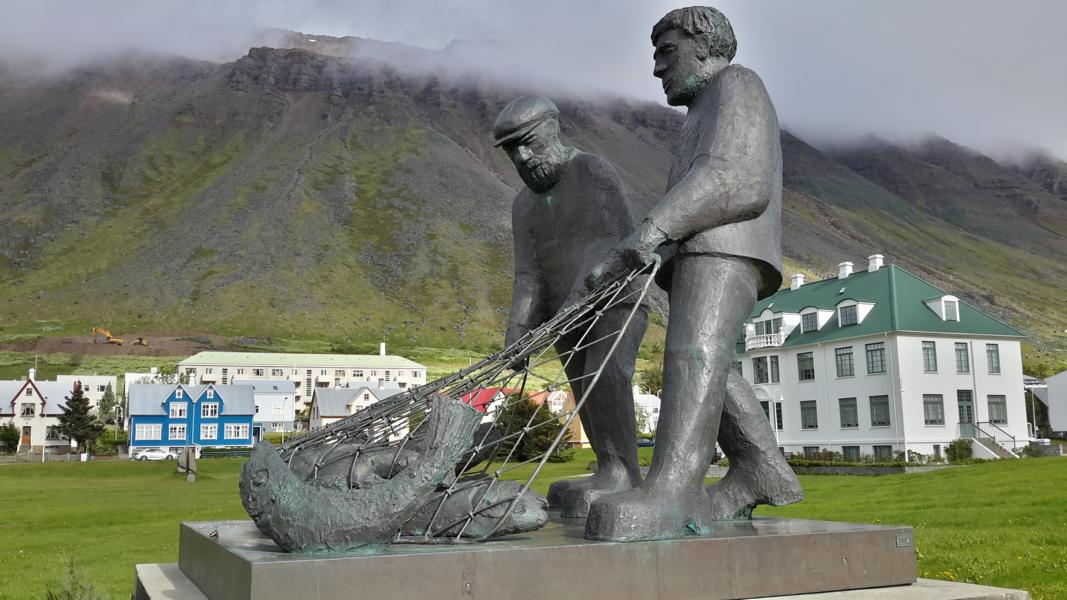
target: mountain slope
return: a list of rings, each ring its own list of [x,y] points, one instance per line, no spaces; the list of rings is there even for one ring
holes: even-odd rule
[[[329,50],[255,48],[235,63],[216,65],[173,58],[131,57],[123,62],[82,68],[57,80],[0,84],[0,219],[7,234],[0,241],[0,324],[8,331],[73,328],[105,322],[117,330],[244,333],[364,340],[384,339],[401,345],[482,346],[498,343],[511,296],[510,201],[521,184],[505,155],[492,146],[490,126],[501,107],[518,93],[530,93],[493,77],[401,71],[381,59],[392,47],[362,44],[375,51],[354,59],[333,41]],[[995,173],[980,159],[928,148],[923,152],[877,144],[829,156],[784,132],[785,180],[783,247],[792,267],[829,275],[841,259],[859,262],[876,251],[1052,343],[1061,343],[1067,310],[1051,288],[1033,290],[1035,281],[1062,281],[1067,274],[1058,198],[1017,172]],[[614,161],[643,213],[662,192],[670,161],[669,146],[683,115],[654,103],[556,93],[565,141]],[[1026,235],[1006,236],[1005,229],[989,226],[1004,215]],[[969,187],[985,191],[971,211],[964,203]]]

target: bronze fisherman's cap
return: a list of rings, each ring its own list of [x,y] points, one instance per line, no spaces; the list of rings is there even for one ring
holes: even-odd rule
[[[496,141],[494,146],[498,147],[520,139],[542,122],[548,119],[558,119],[559,115],[558,109],[552,101],[544,97],[538,96],[522,96],[508,103],[499,114],[493,126],[493,134]]]

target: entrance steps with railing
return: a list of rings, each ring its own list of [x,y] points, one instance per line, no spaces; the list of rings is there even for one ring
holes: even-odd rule
[[[989,438],[972,437],[973,451],[975,458],[1003,459],[1018,458],[1016,454],[1001,445],[994,440]]]

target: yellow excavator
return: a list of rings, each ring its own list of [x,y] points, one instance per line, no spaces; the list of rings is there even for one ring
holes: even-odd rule
[[[97,336],[98,334],[104,337],[104,343],[111,344],[122,345],[125,340],[114,336],[112,334],[109,330],[98,327],[94,327],[90,330],[92,335],[94,344],[98,343]]]

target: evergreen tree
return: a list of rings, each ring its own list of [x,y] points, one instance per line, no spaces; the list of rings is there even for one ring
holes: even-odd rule
[[[97,408],[97,415],[106,423],[113,423],[115,417],[114,410],[117,405],[115,394],[109,382]]]
[[[541,407],[529,399],[523,399],[501,409],[501,413],[497,419],[496,426],[502,435],[508,435],[510,422],[510,433],[513,434],[519,431],[529,423],[530,430],[518,441],[518,447],[512,457],[513,461],[528,460],[544,454],[549,448],[563,427],[563,423],[558,414],[554,413],[545,406]],[[569,437],[565,436],[549,458],[549,462],[566,462],[573,458],[573,451],[565,447]],[[500,460],[507,455],[515,444],[516,440],[512,438],[503,442],[495,460]]]
[[[80,382],[75,382],[71,396],[66,398],[67,402],[62,414],[58,415],[60,433],[76,441],[79,449],[87,450],[89,444],[95,441],[103,431],[103,424],[91,413],[89,400],[84,395]]]

